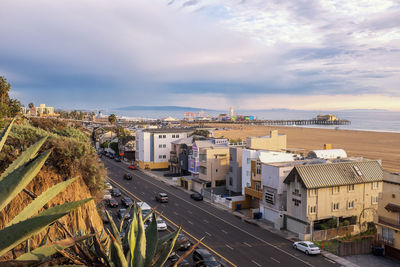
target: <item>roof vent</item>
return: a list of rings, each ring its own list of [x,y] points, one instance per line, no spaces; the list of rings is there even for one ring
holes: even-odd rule
[[[362,176],[362,173],[358,167],[359,166],[353,166],[354,169],[359,176]]]

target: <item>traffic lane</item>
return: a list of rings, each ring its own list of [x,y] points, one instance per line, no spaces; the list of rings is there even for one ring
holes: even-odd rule
[[[254,228],[257,230],[256,237],[258,237],[262,234],[261,236],[265,238],[265,234],[269,235],[268,241],[271,241],[271,237],[275,239],[275,245],[268,242],[268,246],[276,249],[280,247],[285,247],[289,250],[283,252],[295,258],[301,257],[306,264],[310,258],[303,255],[294,255],[292,247],[290,242],[257,226],[256,226],[242,222],[236,219],[236,217],[229,213],[215,208],[207,203],[201,203],[201,202],[195,204],[199,206],[202,205],[204,207],[199,210],[204,210],[204,208],[213,209],[218,215],[217,220],[223,220],[220,218],[221,214],[226,213],[225,216],[228,216],[230,221],[224,223],[228,223],[230,226],[232,220],[241,223],[240,227],[245,227],[247,231],[249,227],[250,228]],[[141,172],[133,171],[134,176],[140,180],[139,184],[145,183],[147,182],[160,188],[170,194],[170,198],[175,194],[179,194],[178,199],[181,197],[185,197],[188,198],[188,194],[180,190],[170,186],[147,175]],[[109,164],[115,166],[109,166],[114,172],[119,173],[119,177],[115,177],[117,178],[122,177],[124,172],[126,171],[122,166],[113,164]],[[243,244],[247,246],[252,244],[259,244],[254,247],[261,247],[266,245],[261,245],[253,240],[242,240],[237,244],[239,245]],[[328,263],[321,258],[320,263],[325,265]],[[232,244],[236,244],[238,240],[230,240]],[[208,215],[204,213],[202,216],[198,216],[198,212],[196,212],[198,217],[203,217]],[[169,192],[171,188],[175,189],[173,193]],[[212,214],[213,216],[209,218],[215,219],[215,215]],[[149,185],[144,185],[145,189],[149,187]],[[188,203],[188,200],[184,199],[184,202]],[[283,260],[288,256],[284,255]],[[313,264],[316,263],[313,258]],[[224,229],[220,229],[218,230],[225,231]],[[220,246],[222,244],[215,244]],[[237,225],[233,226],[237,228]],[[235,239],[236,239],[237,235],[235,235]],[[187,227],[191,228],[190,226]]]

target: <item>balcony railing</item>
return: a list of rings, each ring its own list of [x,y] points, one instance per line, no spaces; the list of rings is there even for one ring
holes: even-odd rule
[[[395,228],[400,229],[400,225],[399,220],[389,218],[380,216],[378,218],[378,223],[381,224],[389,226]]]
[[[262,191],[256,190],[250,187],[245,187],[245,194],[248,195],[249,195],[258,199],[262,199]]]
[[[377,239],[378,242],[382,244],[391,245],[395,244],[394,243],[394,238],[392,237],[384,237],[380,234],[378,234]]]

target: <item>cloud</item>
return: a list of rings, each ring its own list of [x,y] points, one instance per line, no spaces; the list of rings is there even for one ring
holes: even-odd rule
[[[115,107],[136,104],[165,105],[166,98],[178,105],[192,95],[204,100],[203,107],[208,107],[214,98],[237,103],[244,99],[248,99],[245,105],[251,107],[250,100],[258,101],[264,95],[267,100],[274,95],[291,95],[295,98],[314,95],[379,95],[383,97],[399,97],[400,63],[400,10],[395,2],[385,0],[367,1],[332,1],[316,0],[312,1],[218,0],[184,0],[112,1],[58,1],[42,0],[33,2],[7,0],[2,2],[0,13],[0,34],[7,37],[0,40],[0,74],[7,77],[23,102],[47,102],[52,105],[63,107],[77,107],[98,106]]]

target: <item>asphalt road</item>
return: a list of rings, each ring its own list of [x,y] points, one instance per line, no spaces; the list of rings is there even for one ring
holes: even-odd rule
[[[149,176],[138,170],[129,170],[125,164],[116,162],[107,158],[102,159],[108,171],[108,175],[115,184],[130,192],[131,196],[146,202],[153,207],[157,206],[157,211],[161,212],[169,225],[182,226],[184,232],[194,239],[205,238],[201,244],[221,258],[225,266],[340,266],[320,255],[314,256],[308,256],[303,253],[292,248],[292,243],[281,237],[257,226],[243,221],[227,211],[221,210],[204,201],[197,202],[189,198],[188,193]],[[169,203],[161,204],[155,201],[155,195],[159,192],[168,193]],[[133,179],[128,181],[123,179],[125,173],[133,174]]]

